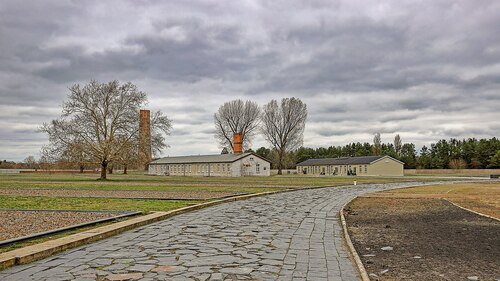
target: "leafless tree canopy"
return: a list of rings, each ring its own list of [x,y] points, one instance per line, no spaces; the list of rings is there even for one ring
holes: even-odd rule
[[[381,153],[381,138],[380,133],[376,133],[374,136],[373,143],[374,141],[374,154],[376,155],[380,155]]]
[[[264,106],[262,120],[262,132],[266,139],[278,152],[278,174],[280,174],[283,166],[283,160],[287,152],[296,149],[302,145],[303,141],[303,134],[307,117],[307,106],[299,98],[283,98],[279,106],[277,101],[273,100]]]
[[[232,152],[233,148],[233,137],[234,133],[242,133],[243,148],[250,148],[250,144],[258,129],[260,110],[257,103],[250,101],[234,100],[229,102],[224,103],[214,115],[215,130],[216,128],[215,136],[221,147],[228,147]]]
[[[123,157],[125,151],[135,146],[138,141],[139,117],[139,111],[147,102],[146,94],[138,90],[136,86],[129,82],[122,85],[117,81],[112,81],[108,83],[100,83],[96,81],[92,81],[82,87],[78,84],[71,87],[68,99],[63,105],[63,111],[60,118],[42,126],[40,130],[49,134],[49,139],[51,146],[62,151],[67,150],[77,144],[91,160],[101,164],[101,179],[106,179],[106,169],[109,163]],[[166,146],[161,133],[169,134],[171,124],[167,117],[158,112],[153,115],[151,123],[155,148],[160,149]]]

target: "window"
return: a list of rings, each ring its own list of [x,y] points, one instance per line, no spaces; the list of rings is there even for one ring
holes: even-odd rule
[[[258,162],[256,165],[256,173],[260,173],[260,165]]]
[[[253,161],[255,159],[252,157],[250,157],[250,161]]]
[[[367,165],[365,165],[364,168],[364,172],[367,173]]]
[[[222,172],[225,172],[225,164],[222,164]]]

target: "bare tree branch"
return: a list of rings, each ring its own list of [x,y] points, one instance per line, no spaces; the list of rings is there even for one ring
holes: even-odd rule
[[[301,146],[303,142],[303,134],[307,117],[307,106],[299,98],[283,98],[279,106],[276,100],[273,100],[264,106],[262,120],[262,126],[261,130],[266,139],[277,152],[278,154],[278,174],[282,174],[283,161],[287,153]]]
[[[233,136],[236,133],[242,133],[243,148],[249,148],[252,140],[258,130],[259,122],[260,109],[257,103],[250,101],[234,100],[229,102],[224,103],[214,115],[214,122],[216,131],[215,136],[221,147],[226,147],[232,151],[234,149]]]
[[[77,84],[69,88],[68,100],[64,102],[61,117],[48,124],[43,124],[40,130],[48,134],[52,151],[58,151],[60,157],[66,157],[73,160],[76,154],[101,165],[101,179],[106,179],[107,164],[115,161],[122,162],[126,159],[137,158],[137,146],[139,135],[139,110],[147,103],[147,95],[130,82],[121,85],[117,80],[106,83],[101,83],[92,80],[83,87]],[[169,134],[171,127],[171,121],[160,112],[156,112],[151,123],[153,135],[152,147],[158,151],[166,147],[165,140],[162,134]]]

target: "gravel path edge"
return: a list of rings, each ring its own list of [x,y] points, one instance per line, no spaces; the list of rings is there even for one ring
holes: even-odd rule
[[[32,234],[24,236],[6,240],[0,241],[0,247],[7,246],[16,243],[23,242],[34,239],[53,234],[59,233],[65,231],[72,230],[83,227],[93,225],[118,219],[138,215],[144,213],[141,211],[131,211],[129,212],[115,216],[82,223],[65,227],[63,227],[47,231]]]
[[[481,213],[462,206],[449,200],[445,198],[442,199],[457,207],[467,211],[478,215],[484,217],[498,221],[500,221],[500,219],[496,217]]]
[[[343,230],[344,237],[344,241],[352,258],[354,262],[354,264],[360,275],[362,281],[370,281],[370,279],[364,266],[353,244],[349,234],[348,232],[346,220],[344,214],[344,210],[347,205],[357,198],[358,197],[356,197],[346,202],[348,203],[344,204],[339,212],[340,219]]]

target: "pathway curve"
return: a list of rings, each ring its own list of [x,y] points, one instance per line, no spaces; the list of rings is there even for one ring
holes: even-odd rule
[[[176,216],[166,220],[120,234],[111,238],[62,253],[53,257],[26,265],[18,266],[0,272],[0,280],[107,280],[133,280],[137,278],[144,280],[316,280],[358,280],[358,275],[351,262],[343,241],[342,229],[339,222],[338,213],[343,204],[356,196],[364,193],[417,184],[402,183],[398,184],[380,184],[349,186],[296,191],[223,204]]]

